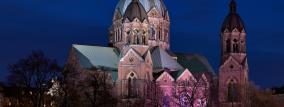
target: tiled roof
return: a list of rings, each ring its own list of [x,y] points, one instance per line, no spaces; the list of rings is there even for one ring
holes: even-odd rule
[[[183,67],[188,69],[193,73],[200,73],[209,72],[215,75],[215,73],[213,69],[206,58],[203,56],[195,54],[176,54],[178,58],[177,59],[178,63],[182,65]]]
[[[117,49],[109,47],[92,46],[84,45],[73,45],[73,47],[75,50],[77,56],[80,62],[81,66],[87,69],[89,69],[93,67],[104,67],[112,69],[117,69],[119,60],[119,53]]]
[[[170,73],[171,76],[176,80],[185,70],[183,68],[182,70],[171,72]]]
[[[158,47],[156,47],[151,50],[152,59],[153,63],[153,69],[154,75],[153,73],[154,78],[158,78],[162,72],[167,69],[170,75],[175,79],[176,79],[183,73],[186,68],[193,73],[202,73],[209,72],[214,75],[215,75],[214,71],[205,57],[195,54],[176,54],[177,58],[177,61],[164,50]],[[111,70],[111,75],[113,80],[116,81],[118,77],[118,64],[120,57],[121,57],[119,52],[116,48],[108,47],[93,46],[83,45],[73,45],[75,52],[80,64],[84,69],[99,68],[109,69],[110,72]]]
[[[172,57],[164,50],[158,47],[154,47],[156,48],[152,49],[152,56],[153,64],[154,72],[158,72],[165,69],[169,69],[171,71],[177,71],[183,69],[183,67]]]

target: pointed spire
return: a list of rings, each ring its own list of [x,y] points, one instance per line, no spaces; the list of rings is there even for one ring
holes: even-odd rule
[[[235,0],[231,0],[230,7],[230,12],[232,13],[236,13],[236,11],[237,5]]]

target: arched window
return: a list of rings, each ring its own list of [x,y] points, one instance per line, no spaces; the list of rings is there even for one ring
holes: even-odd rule
[[[237,39],[234,39],[233,50],[234,53],[238,53],[239,52],[239,48],[238,41]]]
[[[130,97],[132,93],[131,88],[132,90],[132,86],[131,82],[132,84],[132,79],[130,78],[128,78],[128,97]]]
[[[115,34],[114,35],[114,42],[117,42],[117,32],[118,31],[114,30]]]
[[[229,39],[227,40],[226,41],[226,52],[229,53],[231,52],[231,40]]]
[[[139,43],[138,34],[139,33],[138,29],[136,29],[132,30],[132,32],[133,39],[132,40],[132,44],[138,44]]]
[[[134,44],[138,44],[138,38],[136,33],[134,36]]]
[[[228,100],[229,102],[233,102],[237,101],[238,96],[237,95],[237,86],[235,85],[237,85],[232,79],[229,83],[227,89],[228,87]]]
[[[160,41],[161,39],[161,33],[159,28],[158,30],[158,37]]]
[[[141,36],[139,35],[137,35],[136,44],[141,44]]]
[[[128,97],[132,97],[132,98],[137,96],[137,95],[136,91],[137,93],[136,88],[137,90],[136,83],[136,79],[137,77],[135,73],[134,72],[130,72],[132,73],[128,74],[128,82],[127,83],[128,87],[127,91],[128,89]]]
[[[142,40],[142,44],[145,45],[147,44],[146,40],[146,37],[143,33]]]
[[[156,32],[156,31],[152,26],[150,31],[151,31],[150,39],[152,40],[155,40]]]
[[[120,34],[120,29],[118,29],[118,41],[119,43],[121,38],[119,37],[121,37]]]
[[[123,30],[119,29],[120,33],[120,40],[121,42],[123,38],[122,37],[123,33],[122,35],[122,31]]]
[[[129,45],[131,40],[129,35],[128,37],[127,35],[127,44]]]
[[[118,43],[119,39],[119,29],[117,29],[116,32],[117,38],[116,36],[117,40],[116,40]]]

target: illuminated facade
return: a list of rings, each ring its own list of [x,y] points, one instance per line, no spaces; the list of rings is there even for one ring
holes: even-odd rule
[[[104,68],[102,70],[109,73],[114,87],[113,91],[118,101],[117,106],[122,107],[132,106],[147,107],[155,106],[172,107],[184,106],[185,107],[191,106],[198,107],[207,107],[207,105],[214,106],[213,100],[218,98],[213,95],[219,91],[213,92],[214,88],[214,85],[216,85],[214,72],[212,68],[205,57],[197,54],[186,54],[174,53],[170,51],[170,18],[166,7],[162,0],[119,0],[118,4],[114,12],[113,23],[109,29],[110,33],[109,40],[110,47],[106,47],[82,45],[73,45],[69,56],[68,63],[75,65],[78,70],[82,72],[89,72],[93,68]],[[224,63],[220,68],[220,83],[226,85],[223,78],[228,78],[223,75],[236,76],[236,74],[230,74],[224,73],[227,69],[226,64],[236,62],[235,68],[241,67],[247,67],[245,49],[245,44],[236,46],[234,45],[230,46],[230,51],[224,51],[222,55],[222,61]],[[245,40],[245,34],[244,29],[238,29],[236,34],[234,26],[228,29],[225,23],[223,30],[222,37],[222,43],[227,43],[223,41],[233,32],[234,35],[242,35],[240,36],[236,36],[238,43],[242,43],[239,41]],[[242,58],[236,61],[245,62],[243,66],[239,65],[233,58],[241,56]],[[239,81],[239,78],[233,78],[233,82]],[[220,87],[220,91],[225,92],[224,87]],[[220,94],[220,101],[223,101],[223,95]],[[226,49],[226,45],[222,45],[222,50]],[[232,53],[234,49],[238,50],[237,53]],[[244,81],[249,78],[243,78]],[[227,23],[231,23],[229,19]],[[242,71],[248,70],[245,68]],[[248,74],[244,73],[242,76]]]

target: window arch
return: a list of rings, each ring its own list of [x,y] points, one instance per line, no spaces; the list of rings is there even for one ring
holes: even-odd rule
[[[117,42],[117,32],[115,28],[114,33],[114,42]]]
[[[151,28],[150,32],[151,30],[150,38],[151,40],[155,40],[156,38],[156,31],[154,27],[151,27]]]
[[[228,102],[233,102],[237,101],[238,95],[237,88],[237,84],[235,80],[233,79],[231,79],[228,84],[227,87],[228,93],[227,94],[227,98]]]
[[[238,53],[239,52],[239,48],[238,41],[237,39],[232,40],[234,41],[233,46],[233,51],[234,53]]]
[[[145,45],[146,45],[146,36],[144,34],[142,37],[142,44]]]
[[[127,35],[126,40],[127,38],[127,44],[129,45],[131,43],[131,39],[130,35]]]
[[[139,44],[139,41],[137,33],[135,33],[134,36],[134,44]]]
[[[137,76],[133,71],[129,73],[127,77],[127,89],[128,91],[127,96],[130,97],[136,97],[137,95],[137,88],[136,84],[137,80]]]
[[[121,37],[121,31],[119,27],[118,32],[118,39],[119,37],[118,41],[120,42],[122,38],[121,39],[122,35]]]

